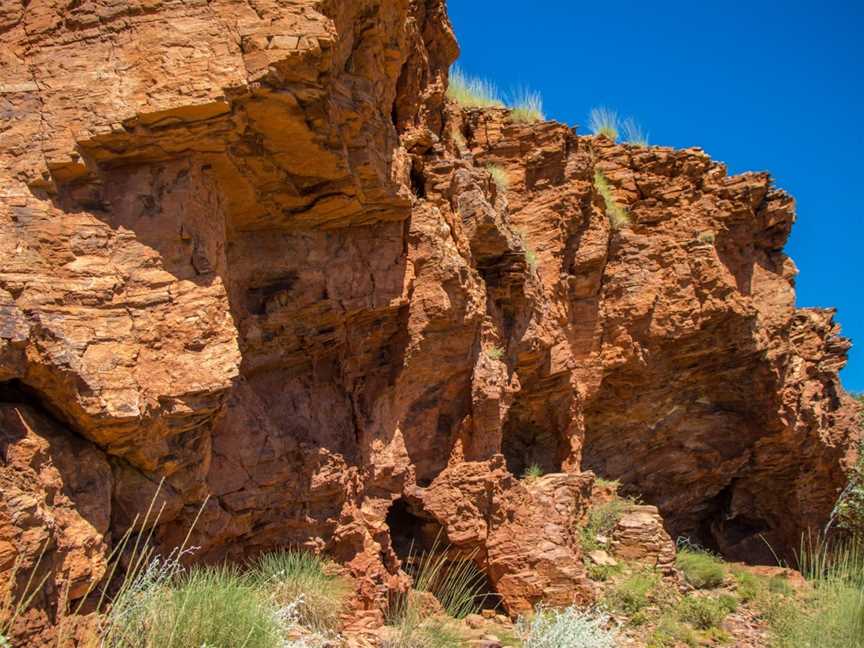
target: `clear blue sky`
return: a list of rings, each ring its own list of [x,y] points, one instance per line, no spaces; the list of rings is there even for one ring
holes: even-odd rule
[[[849,391],[864,391],[864,292],[861,285],[864,266],[864,182],[864,0],[714,2],[623,0],[613,3],[548,0],[540,2],[449,0],[449,11],[462,51],[459,63],[465,72],[493,80],[502,91],[523,84],[542,93],[546,116],[582,128],[591,107],[604,105],[637,119],[650,134],[651,143],[679,147],[700,146],[735,173],[750,170],[769,170],[778,185],[797,198],[798,220],[786,249],[801,271],[797,283],[799,306],[836,306],[844,335],[856,342],[842,380]]]

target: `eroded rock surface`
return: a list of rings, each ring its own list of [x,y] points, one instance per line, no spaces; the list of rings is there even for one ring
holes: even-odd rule
[[[794,265],[781,251],[794,219],[793,202],[762,173],[731,177],[701,151],[616,145],[555,123],[512,124],[505,110],[465,111],[445,100],[447,69],[458,53],[442,0],[219,0],[211,2],[34,0],[5,4],[0,15],[0,376],[16,418],[4,414],[3,480],[14,480],[25,468],[21,445],[52,447],[52,480],[67,490],[62,525],[36,513],[27,527],[63,548],[52,561],[76,586],[100,576],[106,551],[151,500],[161,479],[159,544],[177,545],[208,496],[192,538],[202,560],[238,559],[293,543],[332,553],[357,575],[358,607],[378,609],[391,589],[404,586],[395,538],[444,529],[447,542],[473,555],[511,612],[523,610],[545,594],[560,602],[591,598],[567,517],[581,515],[588,469],[620,482],[659,508],[672,535],[686,534],[740,559],[761,560],[765,536],[777,552],[797,547],[799,532],[825,523],[852,456],[855,409],[836,377],[848,349],[828,311],[794,308]],[[614,231],[592,180],[601,169],[634,222]],[[15,540],[25,527],[4,524],[2,570],[18,555],[32,561],[35,544]],[[21,492],[39,509],[44,487],[31,480]],[[18,520],[25,508],[4,492],[5,515]],[[551,476],[526,484],[517,479],[534,464]],[[486,168],[501,165],[510,185],[497,187]],[[65,455],[91,457],[79,467]],[[85,534],[78,522],[95,517]]]

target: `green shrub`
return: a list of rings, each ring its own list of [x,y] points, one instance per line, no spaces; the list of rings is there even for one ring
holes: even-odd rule
[[[589,578],[594,581],[603,582],[607,581],[611,577],[618,574],[623,570],[623,566],[619,563],[615,565],[601,565],[591,562],[586,565],[586,570]]]
[[[532,272],[536,271],[537,267],[537,255],[535,251],[531,248],[526,245],[524,253],[525,259],[528,267]]]
[[[704,630],[718,627],[728,614],[732,611],[728,602],[715,597],[705,597],[689,596],[682,599],[676,608],[679,619],[684,622],[689,623],[698,629]]]
[[[493,360],[500,360],[505,355],[505,350],[501,347],[496,346],[486,350],[485,352],[488,357]]]
[[[537,92],[522,88],[516,91],[511,101],[512,108],[509,116],[512,121],[527,123],[541,121],[545,119],[543,111],[541,94]]]
[[[716,238],[716,234],[712,231],[704,231],[699,233],[697,237],[698,242],[704,245],[714,245]]]
[[[592,109],[589,115],[588,123],[591,130],[595,135],[602,135],[614,142],[618,138],[619,132],[619,119],[617,113],[605,107],[598,107]]]
[[[779,594],[785,596],[790,596],[794,595],[794,589],[787,579],[784,576],[776,575],[769,578],[767,582],[768,591],[773,594]]]
[[[631,616],[641,611],[650,604],[652,593],[659,584],[659,578],[656,574],[649,572],[637,572],[608,587],[604,596],[604,604],[611,610]]]
[[[726,572],[726,567],[720,559],[705,551],[693,548],[680,548],[676,557],[676,565],[683,574],[688,583],[698,589],[705,589],[716,588],[723,584]]]
[[[618,230],[630,224],[630,217],[626,210],[615,201],[612,191],[604,174],[599,169],[595,170],[594,183],[595,188],[603,199],[607,216],[613,230]]]
[[[486,168],[496,185],[501,192],[506,191],[509,185],[509,180],[506,171],[501,166],[493,164],[486,165]]]
[[[542,468],[539,464],[534,463],[527,467],[522,475],[523,479],[536,479],[543,476],[544,472]]]
[[[617,496],[611,500],[593,507],[589,510],[586,520],[580,531],[580,545],[585,552],[600,548],[600,545],[597,540],[597,536],[607,536],[611,533],[626,510],[631,506],[632,502]]]
[[[762,579],[758,576],[748,571],[739,569],[732,572],[736,582],[736,591],[739,597],[745,604],[756,600],[765,589]]]
[[[614,632],[608,629],[609,620],[604,616],[570,607],[562,610],[554,610],[538,606],[531,618],[520,617],[517,623],[517,633],[521,636],[523,648],[614,648],[616,644],[616,637]]]
[[[454,66],[450,72],[449,83],[447,91],[447,96],[465,107],[504,107],[498,92],[493,83],[486,80],[466,75],[460,68]]]
[[[698,639],[693,629],[679,620],[674,615],[664,614],[661,618],[653,632],[648,639],[647,648],[674,648],[682,644],[692,647],[698,646]]]
[[[198,568],[164,583],[157,578],[143,580],[138,586],[128,589],[120,603],[120,611],[116,614],[112,608],[109,629],[102,645],[113,648],[182,648],[206,646],[254,646],[258,648],[280,648],[283,643],[283,629],[276,605],[248,578],[243,576],[234,567]]]
[[[632,145],[641,146],[648,146],[648,138],[647,134],[637,122],[632,117],[628,117],[623,123],[623,128],[625,140]]]
[[[264,555],[258,561],[253,573],[255,579],[262,589],[269,591],[279,607],[294,606],[296,620],[300,625],[318,632],[335,631],[340,624],[340,617],[352,588],[345,580],[334,573],[335,566],[308,551],[288,550]]]
[[[610,489],[616,492],[620,486],[620,482],[617,480],[611,480],[598,476],[595,480],[595,485],[599,488],[606,489]]]

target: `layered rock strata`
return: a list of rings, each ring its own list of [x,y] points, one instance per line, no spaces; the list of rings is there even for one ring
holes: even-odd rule
[[[552,122],[513,123],[504,109],[464,110],[445,99],[448,68],[458,52],[442,0],[219,0],[211,2],[33,0],[0,9],[0,380],[3,495],[0,504],[0,571],[34,564],[43,546],[50,577],[37,606],[49,623],[64,582],[73,601],[104,575],[107,552],[152,500],[161,512],[154,538],[165,549],[178,545],[201,510],[191,540],[201,561],[240,560],[272,548],[297,544],[332,554],[357,576],[357,606],[380,610],[391,590],[405,586],[403,543],[437,537],[477,563],[507,610],[517,614],[549,595],[555,604],[591,599],[572,525],[585,506],[593,472],[615,479],[660,509],[672,537],[682,533],[739,559],[763,560],[766,538],[778,553],[796,547],[801,531],[825,524],[852,457],[856,408],[837,380],[848,348],[828,311],[794,307],[794,266],[781,250],[794,220],[793,202],[762,173],[731,177],[701,151],[617,145]],[[633,223],[614,230],[593,179],[601,171]],[[518,478],[534,464],[551,476],[528,484]],[[495,184],[487,166],[500,166],[509,183]]]

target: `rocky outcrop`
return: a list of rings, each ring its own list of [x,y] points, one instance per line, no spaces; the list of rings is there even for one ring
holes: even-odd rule
[[[794,219],[793,201],[761,173],[732,177],[700,151],[615,145],[552,122],[514,124],[505,110],[463,110],[444,99],[448,67],[458,53],[442,0],[224,0],[182,3],[36,0],[0,9],[0,375],[4,406],[26,424],[4,415],[2,479],[14,480],[27,464],[36,476],[3,493],[3,571],[15,560],[32,561],[36,544],[14,540],[22,534],[51,538],[53,581],[73,583],[73,598],[102,574],[106,552],[154,497],[162,513],[154,538],[165,549],[179,543],[206,500],[191,538],[201,560],[239,559],[294,543],[331,553],[356,574],[359,606],[379,608],[392,588],[403,587],[397,539],[443,530],[447,542],[473,556],[512,612],[526,608],[546,592],[557,601],[591,598],[566,517],[580,515],[588,468],[633,490],[660,510],[672,535],[686,534],[733,556],[759,561],[765,536],[777,552],[796,545],[800,531],[823,524],[841,485],[855,434],[853,405],[836,378],[848,348],[828,311],[795,309],[792,263],[781,251]],[[592,179],[600,169],[633,220],[629,228],[613,230]],[[556,476],[527,484],[515,479],[533,464]],[[502,166],[510,184],[498,187],[485,167]],[[53,454],[50,463],[21,458],[46,446]]]
[[[657,569],[665,574],[671,574],[674,570],[676,546],[664,528],[663,521],[656,507],[647,505],[633,505],[622,514],[611,533],[611,551],[615,557],[628,562],[637,562]]]

